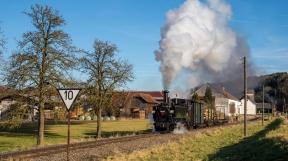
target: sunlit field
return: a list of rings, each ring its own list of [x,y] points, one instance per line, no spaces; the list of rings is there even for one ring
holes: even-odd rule
[[[0,152],[21,149],[27,149],[32,147],[36,145],[36,138],[37,128],[36,124],[23,124],[20,128],[16,129],[9,129],[2,127],[0,129]],[[150,130],[151,126],[148,120],[122,120],[118,121],[104,121],[102,125],[102,136],[107,137],[121,135],[127,135],[135,133],[142,133]],[[45,126],[45,143],[46,145],[62,143],[66,143],[67,137],[67,126],[65,122],[47,122]],[[94,138],[96,131],[96,122],[92,121],[77,121],[73,122],[72,120],[71,129],[71,140],[72,142],[88,140]]]
[[[225,160],[235,161],[239,160],[243,161],[254,160],[274,160],[283,161],[288,159],[288,126],[286,122],[281,119],[276,119],[272,121],[265,122],[265,126],[261,126],[261,122],[252,123],[248,125],[248,135],[245,139],[243,136],[243,125],[235,125],[228,128],[227,127],[217,128],[209,130],[205,130],[204,132],[198,132],[189,134],[178,142],[173,142],[141,151],[134,152],[130,154],[120,154],[107,158],[107,160],[111,160],[124,161],[128,160],[157,161],[172,161],[210,160],[220,161]]]

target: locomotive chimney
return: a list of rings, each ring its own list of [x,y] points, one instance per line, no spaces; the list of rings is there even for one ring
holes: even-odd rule
[[[169,91],[168,90],[164,90],[163,93],[163,102],[164,104],[168,104],[169,99],[168,101],[168,95]]]

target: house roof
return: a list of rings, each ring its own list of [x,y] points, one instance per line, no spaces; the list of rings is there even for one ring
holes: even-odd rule
[[[215,97],[222,97],[233,100],[237,100],[238,102],[238,99],[227,91],[226,91],[224,87],[215,85],[212,85],[208,83],[207,83],[203,85],[202,85],[195,89],[197,90],[195,91],[198,95],[199,96],[203,97],[205,96],[206,88],[209,87],[210,87],[211,91],[212,91],[212,95]]]
[[[163,97],[163,95],[162,91],[127,91],[130,93],[138,93],[147,94],[155,98],[158,97]]]
[[[272,109],[272,104],[270,103],[264,103],[264,107],[266,109]],[[256,108],[258,109],[262,109],[262,105],[263,103],[256,103]]]
[[[223,91],[224,95],[229,99],[234,100],[238,100],[236,97],[226,91]]]
[[[256,103],[252,98],[247,95],[247,99],[251,101],[252,103],[256,104]],[[244,97],[243,95],[240,99],[240,100],[244,99]]]
[[[143,99],[146,103],[157,104],[158,103],[151,95],[143,93],[133,93],[133,95],[132,93],[133,97],[139,97]]]

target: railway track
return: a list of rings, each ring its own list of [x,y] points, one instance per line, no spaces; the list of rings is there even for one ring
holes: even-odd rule
[[[67,151],[67,144],[62,144],[60,145],[54,145],[38,148],[36,148],[28,150],[18,151],[14,152],[0,153],[0,160],[18,159],[19,160],[27,160],[40,157],[43,156],[49,156],[47,155],[62,153]],[[165,135],[162,133],[163,134],[155,133],[149,133],[145,134],[142,134],[130,136],[121,137],[113,138],[106,138],[98,140],[92,141],[73,143],[70,144],[69,149],[71,151],[79,149],[92,148],[93,148],[109,144],[125,142],[133,140],[137,140],[161,135]],[[207,129],[221,127],[240,124],[243,122],[236,122],[234,123],[227,123],[221,124],[205,127],[200,127],[196,129],[190,130],[193,131],[199,131]],[[257,119],[252,119],[248,121],[250,122],[256,121],[259,119],[255,118]],[[166,133],[169,134],[171,133]]]
[[[44,147],[27,150],[13,152],[9,152],[0,154],[0,160],[7,160],[11,159],[26,160],[36,158],[43,156],[47,156],[47,155],[60,153],[68,151],[67,150],[67,144],[62,144],[60,145],[55,145]],[[69,147],[70,152],[71,151],[79,149],[92,148],[101,146],[109,144],[125,142],[127,141],[148,138],[155,136],[160,134],[149,133],[147,134],[142,134],[130,136],[121,137],[113,138],[108,138],[92,141],[75,143],[71,143]]]

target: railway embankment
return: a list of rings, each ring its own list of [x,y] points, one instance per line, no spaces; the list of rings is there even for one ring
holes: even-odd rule
[[[243,136],[243,123],[233,123],[205,128],[194,129],[183,134],[178,134],[176,135],[172,133],[160,134],[145,134],[123,137],[108,138],[94,141],[82,142],[71,144],[70,149],[69,158],[74,161],[97,160],[108,160],[106,161],[116,160],[168,160],[249,160],[251,157],[255,159],[262,159],[260,158],[254,158],[255,154],[261,153],[256,157],[262,157],[261,152],[265,149],[265,155],[271,149],[268,147],[273,147],[273,154],[269,157],[280,157],[287,156],[288,124],[282,119],[273,119],[275,120],[265,122],[265,126],[261,126],[261,121],[249,121],[248,128],[248,135],[245,139]],[[5,157],[5,160],[14,159],[40,161],[48,160],[59,161],[66,160],[66,145],[55,145],[55,146],[33,149],[26,151],[21,151],[14,153],[10,153],[10,157]]]
[[[169,143],[150,147],[150,148],[143,150],[135,151],[131,153],[120,153],[106,158],[106,161],[119,161],[140,160],[144,161],[155,160],[166,160],[164,161],[174,160],[188,161],[195,160],[218,160],[216,161],[229,160],[237,161],[243,160],[247,161],[251,160],[287,160],[288,156],[288,124],[287,120],[278,118],[271,121],[267,121],[264,126],[261,125],[261,121],[251,122],[248,126],[248,136],[243,138],[243,125],[233,125],[222,127],[203,129],[186,134],[183,138]]]

